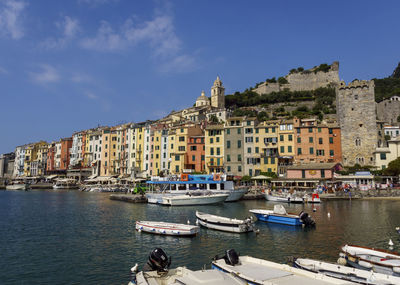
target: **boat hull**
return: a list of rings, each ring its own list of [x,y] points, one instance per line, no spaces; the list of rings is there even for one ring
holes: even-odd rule
[[[6,190],[27,190],[29,189],[28,185],[24,184],[10,184],[12,185],[7,185],[6,188]]]
[[[209,215],[197,212],[196,213],[197,220],[200,225],[204,227],[221,231],[237,233],[243,233],[253,231],[254,227],[252,223],[248,223],[244,220],[238,220],[215,216],[213,215]]]
[[[166,235],[177,236],[191,236],[196,235],[199,231],[199,227],[190,225],[172,223],[156,222],[136,221],[136,230],[154,234]]]
[[[269,201],[275,202],[292,203],[302,204],[304,202],[302,198],[296,197],[283,197],[267,194],[265,194],[265,199]]]
[[[163,197],[163,201],[162,204],[164,205],[177,206],[200,205],[215,204],[224,202],[227,198],[229,194],[217,194],[215,195],[193,196],[186,195],[182,195],[167,197]]]
[[[250,210],[250,212],[254,214],[257,218],[258,220],[266,222],[273,223],[288,225],[295,226],[302,226],[303,224],[299,216],[290,215],[286,215],[288,216],[275,214],[274,215],[273,211],[269,211],[257,212],[257,210]]]

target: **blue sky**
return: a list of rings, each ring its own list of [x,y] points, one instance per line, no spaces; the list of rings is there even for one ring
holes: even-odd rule
[[[75,131],[102,125],[114,125],[118,123],[160,118],[171,111],[191,106],[203,89],[210,97],[210,88],[218,73],[221,78],[228,94],[245,89],[269,77],[285,75],[292,67],[308,67],[340,60],[340,77],[347,82],[356,79],[368,79],[390,75],[400,60],[399,50],[400,43],[398,13],[400,6],[398,1],[217,1],[184,1],[72,0],[68,1],[36,0],[0,0],[0,93],[1,99],[0,120],[0,153],[13,151],[15,146],[42,139],[49,141],[69,136]]]

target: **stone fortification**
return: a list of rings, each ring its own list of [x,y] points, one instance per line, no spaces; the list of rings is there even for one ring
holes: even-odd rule
[[[392,98],[388,98],[390,99],[383,100],[382,102],[377,103],[377,116],[378,120],[391,124],[396,124],[398,116],[400,116],[400,101],[396,100],[392,100]]]
[[[284,84],[276,83],[269,83],[265,82],[261,84],[256,88],[252,90],[259,94],[268,94],[274,92],[278,92],[287,89],[291,91],[299,91],[314,90],[318,88],[323,87],[334,86],[339,83],[339,62],[333,62],[328,71],[318,71],[318,66],[308,70],[292,72],[284,77],[288,83]]]
[[[358,81],[356,80],[346,85],[343,81],[336,87],[337,111],[337,115],[341,131],[341,139],[343,162],[345,166],[351,166],[357,163],[361,165],[374,165],[374,154],[377,144],[377,127],[375,105],[374,81]]]

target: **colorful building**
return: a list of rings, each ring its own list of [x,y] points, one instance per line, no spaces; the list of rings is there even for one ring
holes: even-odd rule
[[[217,125],[208,125],[205,130],[205,165],[207,173],[224,173],[224,152],[225,148],[224,137],[225,132],[224,131],[224,124],[219,124]]]

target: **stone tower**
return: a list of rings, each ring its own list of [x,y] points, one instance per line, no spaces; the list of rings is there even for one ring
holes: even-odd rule
[[[343,80],[336,88],[337,114],[341,131],[341,139],[343,162],[344,166],[352,166],[357,163],[361,165],[374,165],[374,154],[377,144],[377,131],[374,86],[374,81],[360,81],[356,80],[346,85]]]
[[[225,108],[225,94],[224,96],[225,89],[222,84],[222,82],[219,77],[218,75],[217,78],[214,82],[213,86],[211,88],[211,106],[215,108]]]

